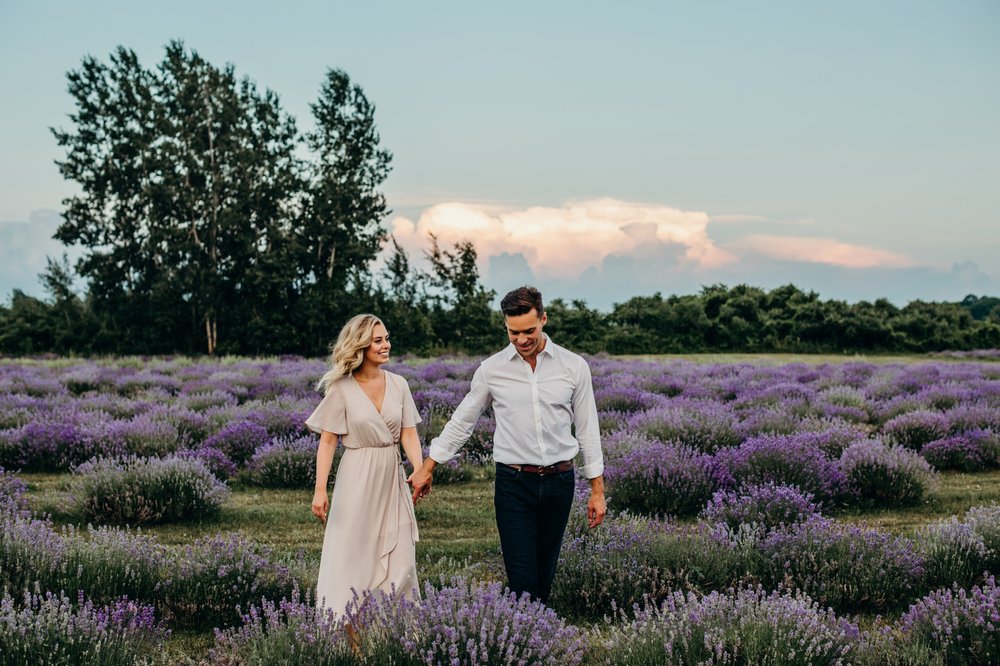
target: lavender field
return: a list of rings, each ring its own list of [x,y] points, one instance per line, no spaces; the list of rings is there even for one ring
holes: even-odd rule
[[[427,587],[420,603],[378,597],[358,611],[359,647],[312,609],[310,590],[317,571],[322,528],[310,515],[316,438],[301,425],[320,399],[313,389],[324,363],[300,358],[196,360],[185,358],[0,360],[0,664],[45,663],[334,664],[992,664],[1000,661],[1000,474],[1000,352],[917,359],[778,363],[761,357],[710,363],[590,358],[605,448],[609,519],[591,532],[583,519],[584,488],[567,532],[550,608],[505,594],[491,504],[491,417],[483,416],[461,458],[437,469],[434,493],[416,509],[421,528],[417,567]],[[423,443],[439,432],[468,387],[477,359],[395,363],[391,369],[407,377],[423,419],[419,427]]]

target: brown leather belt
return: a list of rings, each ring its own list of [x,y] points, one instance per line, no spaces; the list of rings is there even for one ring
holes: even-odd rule
[[[513,464],[497,463],[515,470],[542,476],[569,471],[573,469],[573,461],[563,461],[547,466],[542,466],[527,464]]]

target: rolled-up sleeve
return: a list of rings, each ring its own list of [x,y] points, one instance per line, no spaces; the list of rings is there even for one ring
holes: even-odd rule
[[[474,374],[469,392],[456,409],[440,434],[431,441],[429,452],[429,456],[438,463],[445,463],[456,455],[462,446],[468,441],[479,418],[492,401],[485,377],[485,372],[481,364]]]
[[[583,464],[580,468],[580,472],[585,478],[590,479],[603,475],[604,467],[603,454],[601,446],[599,422],[593,389],[591,372],[585,360],[580,359],[576,383],[573,394],[573,417],[575,433],[581,451]]]

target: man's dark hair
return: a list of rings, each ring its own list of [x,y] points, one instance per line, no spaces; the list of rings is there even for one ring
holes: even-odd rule
[[[534,309],[540,318],[544,311],[543,303],[541,294],[536,288],[528,286],[523,286],[508,292],[503,298],[501,302],[501,310],[504,316],[517,316],[525,314]]]

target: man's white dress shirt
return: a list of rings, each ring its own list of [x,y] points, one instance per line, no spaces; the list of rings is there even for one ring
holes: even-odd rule
[[[589,366],[582,357],[557,345],[546,335],[544,349],[537,354],[535,370],[520,356],[513,344],[482,362],[473,376],[470,391],[457,408],[439,436],[432,439],[429,456],[440,464],[449,461],[468,440],[477,421],[486,408],[492,404],[496,423],[493,455],[497,463],[547,466],[561,461],[572,460],[582,451],[581,474],[588,479],[603,475],[603,465],[598,419]]]

